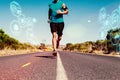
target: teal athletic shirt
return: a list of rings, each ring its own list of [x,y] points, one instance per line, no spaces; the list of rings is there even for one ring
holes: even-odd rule
[[[63,14],[57,14],[57,10],[59,10],[63,11],[62,4],[63,6],[63,2],[59,1],[58,1],[55,3],[53,2],[49,4],[49,9],[51,10],[50,21],[51,22],[56,23],[60,23],[64,22],[63,18]]]

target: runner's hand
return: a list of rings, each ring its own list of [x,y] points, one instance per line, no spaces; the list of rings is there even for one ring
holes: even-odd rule
[[[62,14],[64,13],[60,10],[57,10],[57,14]]]
[[[49,18],[47,22],[50,23],[50,19]]]

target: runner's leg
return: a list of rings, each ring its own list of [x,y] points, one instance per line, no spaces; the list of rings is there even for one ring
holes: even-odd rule
[[[50,25],[52,36],[52,45],[54,52],[56,50],[56,46],[57,42],[56,43],[57,35],[57,28],[56,23],[50,23]]]
[[[60,42],[60,41],[62,38],[62,36],[58,36],[57,43],[56,49],[57,47],[58,49]]]
[[[57,41],[57,46],[56,47],[58,48],[60,44],[60,42],[62,38],[64,26],[64,22],[60,23],[59,23],[57,27],[57,32],[58,36]]]
[[[56,43],[57,34],[58,33],[54,32],[52,34],[52,42],[53,50],[56,50],[56,46],[57,42]]]

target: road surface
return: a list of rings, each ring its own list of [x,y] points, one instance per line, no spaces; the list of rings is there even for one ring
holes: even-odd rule
[[[70,52],[59,51],[57,57],[52,56],[52,52],[42,52],[30,54],[20,55],[12,56],[0,57],[0,80],[120,80],[120,58],[118,57],[110,57],[94,55],[78,53]]]

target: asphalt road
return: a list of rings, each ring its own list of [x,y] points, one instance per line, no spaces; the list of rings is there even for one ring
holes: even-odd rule
[[[118,57],[110,57],[93,55],[83,54],[78,53],[64,52],[61,51],[57,54],[60,54],[56,57],[52,56],[52,52],[43,52],[30,54],[13,56],[1,57],[0,58],[0,80],[120,80],[120,58]]]

